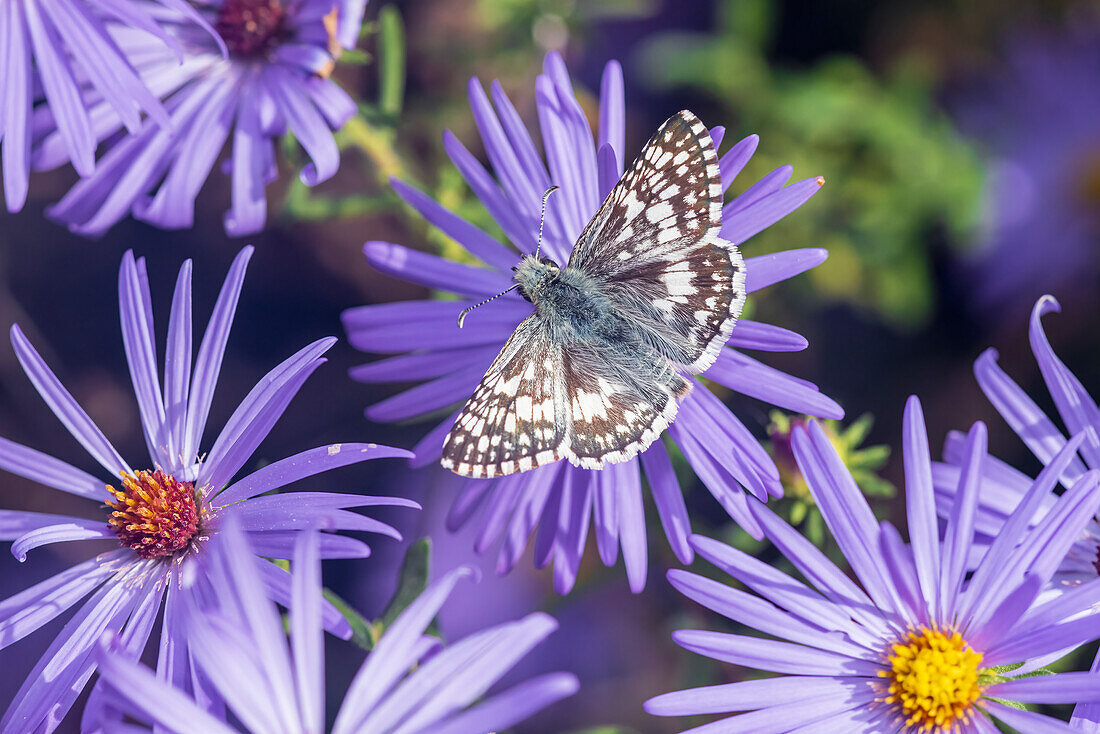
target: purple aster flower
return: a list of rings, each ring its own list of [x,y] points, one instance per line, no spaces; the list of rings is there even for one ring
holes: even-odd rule
[[[154,127],[168,122],[163,106],[141,80],[131,61],[115,42],[109,29],[118,24],[143,29],[171,55],[181,51],[159,22],[159,8],[134,0],[91,2],[87,0],[0,0],[0,56],[3,72],[0,82],[0,133],[4,195],[9,212],[19,211],[26,201],[30,168],[41,166],[31,148],[51,129],[56,139],[53,166],[70,161],[81,177],[93,173],[96,143],[89,101],[89,92],[131,132],[140,129],[142,111],[151,116],[146,124]],[[184,0],[156,0],[161,6],[174,9],[182,23],[205,25],[205,21]]]
[[[710,658],[783,675],[670,693],[649,700],[644,708],[655,715],[736,714],[691,732],[907,733],[922,732],[993,734],[995,719],[1020,732],[1070,732],[1067,724],[1009,704],[1100,703],[1100,673],[1074,672],[1011,679],[1012,669],[1033,657],[1084,644],[1100,635],[1100,580],[1045,604],[1036,599],[1100,503],[1100,472],[1090,472],[1053,503],[1051,513],[1029,528],[1033,508],[1050,498],[1060,473],[1049,468],[1041,474],[971,575],[969,563],[986,449],[986,426],[976,423],[967,437],[956,506],[939,533],[926,430],[919,402],[914,396],[905,409],[903,442],[909,546],[891,523],[879,523],[822,428],[815,422],[793,434],[794,452],[802,472],[853,577],[834,565],[823,553],[763,505],[755,502],[752,509],[768,537],[802,576],[803,581],[721,542],[696,536],[692,542],[700,554],[752,590],[753,594],[683,570],[669,571],[670,582],[685,595],[736,622],[771,636],[760,637],[695,630],[678,631],[673,638],[685,648]],[[1090,615],[1066,622],[1067,611]]]
[[[184,620],[197,667],[207,677],[242,726],[238,730],[125,655],[125,646],[116,638],[100,648],[99,663],[116,708],[142,721],[171,730],[226,734],[243,730],[257,734],[319,734],[325,730],[324,654],[321,621],[321,567],[317,532],[299,532],[293,553],[296,573],[290,602],[289,646],[277,607],[267,600],[262,579],[257,573],[245,535],[229,523],[205,560],[209,578],[225,591],[213,608],[201,608],[192,594]],[[354,677],[335,718],[332,734],[371,732],[378,734],[468,734],[501,731],[578,689],[576,677],[556,672],[533,679],[479,701],[483,695],[531,650],[556,629],[556,622],[546,614],[536,612],[518,621],[497,625],[447,646],[425,632],[458,582],[474,574],[469,568],[454,570],[428,588],[391,623]]]
[[[37,391],[61,422],[104,470],[98,477],[36,450],[0,438],[0,468],[61,491],[88,498],[101,512],[94,519],[0,509],[0,540],[13,541],[12,553],[22,561],[30,550],[50,543],[116,538],[119,545],[0,602],[0,648],[10,646],[91,595],[76,611],[36,665],[0,721],[2,733],[54,730],[95,671],[94,643],[103,631],[114,631],[128,655],[139,657],[163,608],[157,668],[167,680],[188,681],[204,696],[206,683],[190,674],[193,663],[188,641],[179,624],[183,607],[190,593],[221,595],[226,593],[198,562],[227,517],[234,516],[249,536],[266,593],[276,600],[289,599],[293,577],[260,557],[289,559],[298,531],[311,525],[330,530],[360,530],[400,538],[395,528],[347,510],[378,505],[417,507],[416,503],[398,498],[314,492],[269,493],[300,479],[368,459],[409,456],[408,451],[369,444],[337,444],[318,447],[269,464],[255,472],[235,478],[335,340],[322,339],[302,349],[266,375],[238,406],[208,450],[199,451],[251,248],[239,253],[225,282],[197,352],[193,358],[190,261],[181,267],[169,316],[163,387],[158,372],[150,289],[144,261],[127,252],[122,261],[119,289],[123,342],[150,456],[134,466],[124,460],[55,376],[16,325],[10,333],[17,358]],[[364,557],[370,550],[357,539],[326,533],[319,552],[325,558]],[[334,607],[326,604],[322,615],[327,629],[346,638],[352,631]],[[97,684],[92,703],[102,694]]]
[[[1100,469],[1100,411],[1088,391],[1054,352],[1042,326],[1043,315],[1061,310],[1058,302],[1050,295],[1040,298],[1032,310],[1029,329],[1030,344],[1051,399],[1065,428],[1065,433],[1012,378],[999,367],[997,351],[988,348],[975,362],[974,369],[979,386],[998,412],[1047,470],[1056,472],[1064,486],[1070,487],[1087,476],[1089,471]],[[979,549],[983,549],[1004,531],[1007,520],[1019,507],[1032,481],[1028,476],[991,456],[985,461],[983,489],[976,512],[975,523],[983,542]],[[1096,515],[1076,538],[1050,580],[1046,595],[1052,598],[1085,585],[1100,582],[1100,515]],[[933,469],[941,514],[951,512],[956,499],[955,482],[963,460],[963,439],[953,431],[944,444],[944,462]],[[1039,522],[1055,508],[1055,499],[1051,497],[1033,509],[1032,523]],[[1089,715],[1100,732],[1100,707],[1093,706]],[[1093,667],[1100,670],[1099,654]]]
[[[984,231],[971,263],[974,273],[967,277],[967,291],[988,315],[1001,320],[1023,314],[1034,299],[1045,292],[1092,294],[1100,277],[1100,218],[1096,217],[1100,199],[1100,103],[1100,15],[1085,12],[1075,15],[1074,25],[1061,30],[1030,28],[1009,38],[1007,55],[981,90],[967,90],[958,103],[959,123],[985,147],[992,171],[986,196]]]
[[[266,217],[265,186],[277,177],[274,140],[289,130],[311,159],[300,174],[303,182],[311,186],[330,178],[339,166],[339,152],[333,134],[357,111],[354,101],[330,77],[337,57],[357,41],[365,0],[215,0],[202,4],[201,13],[219,33],[228,55],[223,57],[220,41],[196,29],[183,13],[165,12],[161,22],[183,49],[183,61],[160,41],[139,28],[118,28],[113,37],[152,90],[163,99],[171,124],[165,127],[148,120],[130,135],[120,135],[121,120],[98,104],[92,110],[96,138],[110,138],[94,174],[78,182],[48,213],[77,233],[98,236],[131,212],[136,218],[162,228],[187,228],[193,224],[195,200],[228,140],[231,150],[225,167],[231,179],[231,206],[224,219],[226,232],[236,237],[261,231]],[[61,153],[57,134],[45,137],[39,152],[45,165],[56,164]]]
[[[599,131],[593,137],[561,57],[551,52],[535,86],[546,164],[500,84],[492,84],[492,103],[476,78],[469,85],[471,106],[495,179],[449,131],[443,146],[466,181],[514,245],[514,251],[402,181],[392,182],[400,197],[487,267],[462,264],[385,242],[366,243],[367,260],[383,272],[460,297],[460,301],[429,300],[359,307],[343,314],[350,343],[366,352],[397,355],[353,369],[352,377],[364,382],[426,382],[368,408],[366,416],[375,421],[399,421],[447,412],[447,417],[417,444],[415,466],[436,462],[455,416],[449,409],[466,401],[515,327],[532,312],[532,305],[513,291],[479,310],[460,331],[455,320],[460,308],[509,288],[518,257],[535,251],[543,192],[553,183],[562,189],[547,207],[543,250],[556,262],[564,262],[586,223],[620,177],[629,154],[624,145],[625,114],[622,71],[617,62],[607,64],[601,86]],[[541,567],[553,562],[557,589],[565,594],[574,584],[592,520],[602,562],[613,566],[621,544],[627,576],[634,591],[644,588],[647,558],[641,475],[643,468],[665,532],[679,560],[692,560],[687,511],[668,450],[659,440],[638,458],[594,472],[562,462],[493,481],[451,478],[456,496],[450,519],[451,528],[463,525],[479,510],[482,514],[478,551],[486,550],[504,536],[497,568],[506,573],[522,555],[528,536],[539,526],[534,556]],[[739,419],[710,391],[697,383],[667,432],[700,478],[727,511],[751,533],[760,534],[742,487],[760,500],[782,495],[778,472],[770,457]],[[844,412],[812,384],[766,366],[738,350],[798,351],[808,344],[801,336],[777,326],[741,319],[706,378],[733,390],[797,412],[838,419]],[[799,207],[821,187],[820,177],[786,186],[792,167],[782,166],[725,204],[721,237],[738,245]],[[823,249],[804,249],[745,259],[749,293],[815,267],[827,257]],[[732,146],[719,160],[727,189],[755,151],[758,139],[754,134]],[[722,141],[723,128],[709,130],[716,146]]]

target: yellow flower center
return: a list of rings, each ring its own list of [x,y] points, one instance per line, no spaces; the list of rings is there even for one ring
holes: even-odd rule
[[[981,693],[978,678],[982,655],[972,649],[957,632],[932,629],[922,629],[908,634],[906,638],[893,645],[888,656],[889,670],[880,671],[879,676],[889,679],[887,694],[880,700],[900,706],[907,726],[915,726],[918,730],[948,732],[953,730],[957,722],[968,722],[971,708]]]
[[[198,531],[200,516],[195,499],[195,491],[191,482],[181,481],[159,470],[152,472],[141,470],[132,475],[122,474],[122,490],[108,485],[107,490],[115,498],[105,503],[112,509],[108,521],[114,529],[122,544],[132,549],[142,558],[148,559],[169,556],[187,548]]]

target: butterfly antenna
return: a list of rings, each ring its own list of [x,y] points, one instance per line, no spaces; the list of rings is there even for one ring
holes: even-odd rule
[[[534,254],[535,259],[538,259],[541,247],[547,202],[551,194],[558,190],[559,186],[554,185],[547,189],[544,193],[542,197],[539,228],[538,238],[536,250]]]
[[[468,307],[460,312],[457,322],[459,329],[463,327],[464,320],[469,312],[494,300],[517,288],[520,285],[517,283],[504,291],[478,303]]]

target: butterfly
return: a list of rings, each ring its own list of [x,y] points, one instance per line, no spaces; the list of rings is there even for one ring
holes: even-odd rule
[[[534,306],[534,312],[518,325],[456,420],[445,441],[441,464],[459,475],[481,478],[509,475],[565,459],[580,467],[593,469],[628,460],[649,447],[670,424],[693,385],[685,375],[710,368],[729,337],[745,302],[745,265],[736,245],[720,238],[724,192],[715,147],[706,128],[691,111],[682,111],[661,125],[585,227],[564,267],[536,253],[524,257],[513,269],[514,288]]]

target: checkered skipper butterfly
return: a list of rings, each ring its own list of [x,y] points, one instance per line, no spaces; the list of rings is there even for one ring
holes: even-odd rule
[[[564,458],[581,467],[593,469],[628,460],[647,448],[675,418],[679,402],[693,387],[683,373],[700,373],[712,365],[731,333],[745,300],[745,267],[735,244],[721,240],[723,190],[715,148],[706,127],[690,111],[682,111],[663,123],[584,229],[565,268],[536,254],[524,257],[514,269],[514,286],[536,309],[514,331],[451,429],[443,449],[441,465],[467,477],[491,477],[529,470]]]

